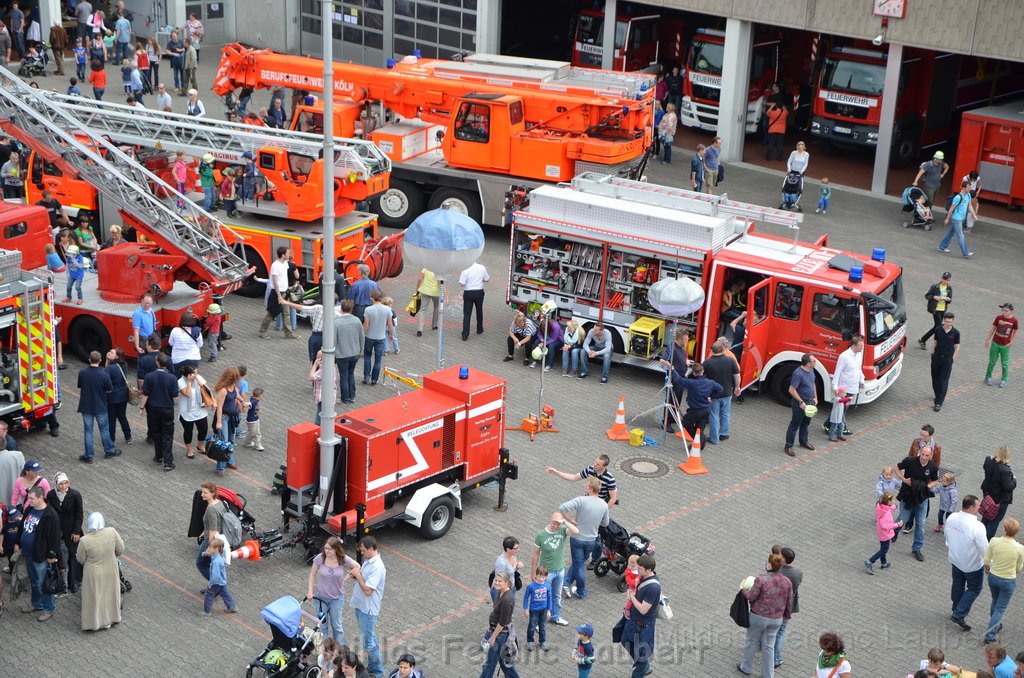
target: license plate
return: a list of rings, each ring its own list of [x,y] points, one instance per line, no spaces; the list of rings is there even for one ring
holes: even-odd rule
[[[848,135],[852,134],[852,129],[840,126],[834,126],[833,129],[834,133],[839,134]]]
[[[886,384],[887,384],[894,380],[898,376],[900,372],[900,368],[896,367],[889,371],[886,377]]]

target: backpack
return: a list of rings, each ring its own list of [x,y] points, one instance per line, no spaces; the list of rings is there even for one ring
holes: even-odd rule
[[[240,521],[237,515],[225,506],[222,500],[222,534],[227,539],[229,548],[234,549],[241,547],[243,540],[243,529]]]
[[[658,602],[658,606],[656,614],[657,618],[668,621],[673,618],[674,614],[670,606],[668,598],[663,593]],[[639,585],[638,589],[643,587],[656,580],[649,578]],[[660,584],[660,580],[658,580],[659,586]]]

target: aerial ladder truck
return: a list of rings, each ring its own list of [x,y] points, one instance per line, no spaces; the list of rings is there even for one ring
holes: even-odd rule
[[[169,186],[106,139],[84,127],[40,91],[30,87],[0,67],[0,129],[28,147],[66,175],[88,181],[114,206],[126,226],[133,228],[151,244],[123,243],[96,254],[96,273],[88,273],[83,282],[83,303],[53,300],[54,313],[61,318],[64,339],[81,357],[96,349],[103,354],[113,346],[121,346],[128,355],[135,355],[130,318],[144,292],[153,295],[160,325],[167,329],[176,326],[185,312],[202,317],[215,295],[223,295],[238,289],[252,272],[244,259],[237,255],[228,238],[238,240],[230,229]],[[22,251],[22,269],[32,270],[45,265],[44,245],[52,241],[49,215],[43,207],[4,205],[0,213],[0,247]],[[150,187],[159,185],[172,199],[182,201],[178,210],[154,195]],[[55,273],[52,281],[57,290],[64,290],[66,273]]]
[[[344,63],[334,63],[335,128],[343,137],[360,136],[377,144],[393,161],[390,187],[371,202],[384,226],[405,228],[423,209],[456,208],[482,223],[501,224],[505,195],[511,184],[530,187],[566,181],[585,171],[639,177],[653,139],[654,76],[577,68],[567,63],[478,53],[460,61],[426,60],[411,55],[382,68]],[[225,46],[212,90],[221,97],[236,89],[290,87],[301,92],[324,92],[322,60],[251,49],[232,43]],[[314,132],[322,129],[323,104],[310,97],[293,111],[292,128]]]
[[[240,205],[241,216],[226,218],[231,231],[241,239],[240,254],[255,267],[255,279],[265,278],[279,245],[289,245],[305,282],[317,281],[324,266],[322,255],[323,175],[322,136],[154,111],[141,112],[122,104],[48,93],[51,104],[59,106],[82,127],[119,145],[132,148],[138,160],[164,176],[170,175],[170,154],[180,150],[193,159],[209,153],[214,156],[218,177],[225,166],[235,166],[240,173],[248,155],[255,164],[261,186],[254,200]],[[347,275],[352,278],[356,264],[367,263],[375,280],[398,275],[402,270],[400,234],[378,238],[376,216],[358,209],[361,203],[387,188],[391,161],[369,141],[336,138],[335,161],[335,252]],[[30,158],[30,201],[32,192],[49,188],[63,204],[89,204],[92,209],[98,209],[92,184],[50,174],[45,161]],[[250,283],[242,292],[262,294],[262,287]],[[193,177],[189,195],[198,200]]]

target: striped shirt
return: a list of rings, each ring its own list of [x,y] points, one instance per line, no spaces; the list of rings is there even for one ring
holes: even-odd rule
[[[579,474],[580,479],[585,479],[589,477],[596,477],[601,481],[601,486],[598,497],[606,502],[610,499],[610,493],[617,490],[616,478],[606,469],[599,475],[592,464],[582,470]]]

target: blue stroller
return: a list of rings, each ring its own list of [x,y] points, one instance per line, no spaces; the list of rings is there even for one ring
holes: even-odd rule
[[[908,221],[906,215],[901,224],[903,228],[915,227],[920,226],[926,231],[930,231],[934,220],[930,204],[924,191],[916,186],[910,186],[902,192],[902,213],[911,215],[912,220]]]
[[[257,676],[263,678],[319,678],[322,673],[314,658],[309,657],[314,653],[316,632],[326,619],[327,607],[323,606],[324,612],[321,618],[302,610],[301,603],[291,596],[284,596],[269,604],[261,611],[261,615],[271,628],[272,640],[256,659],[247,666],[246,678]],[[314,622],[315,626],[305,627],[301,621],[304,616]]]

